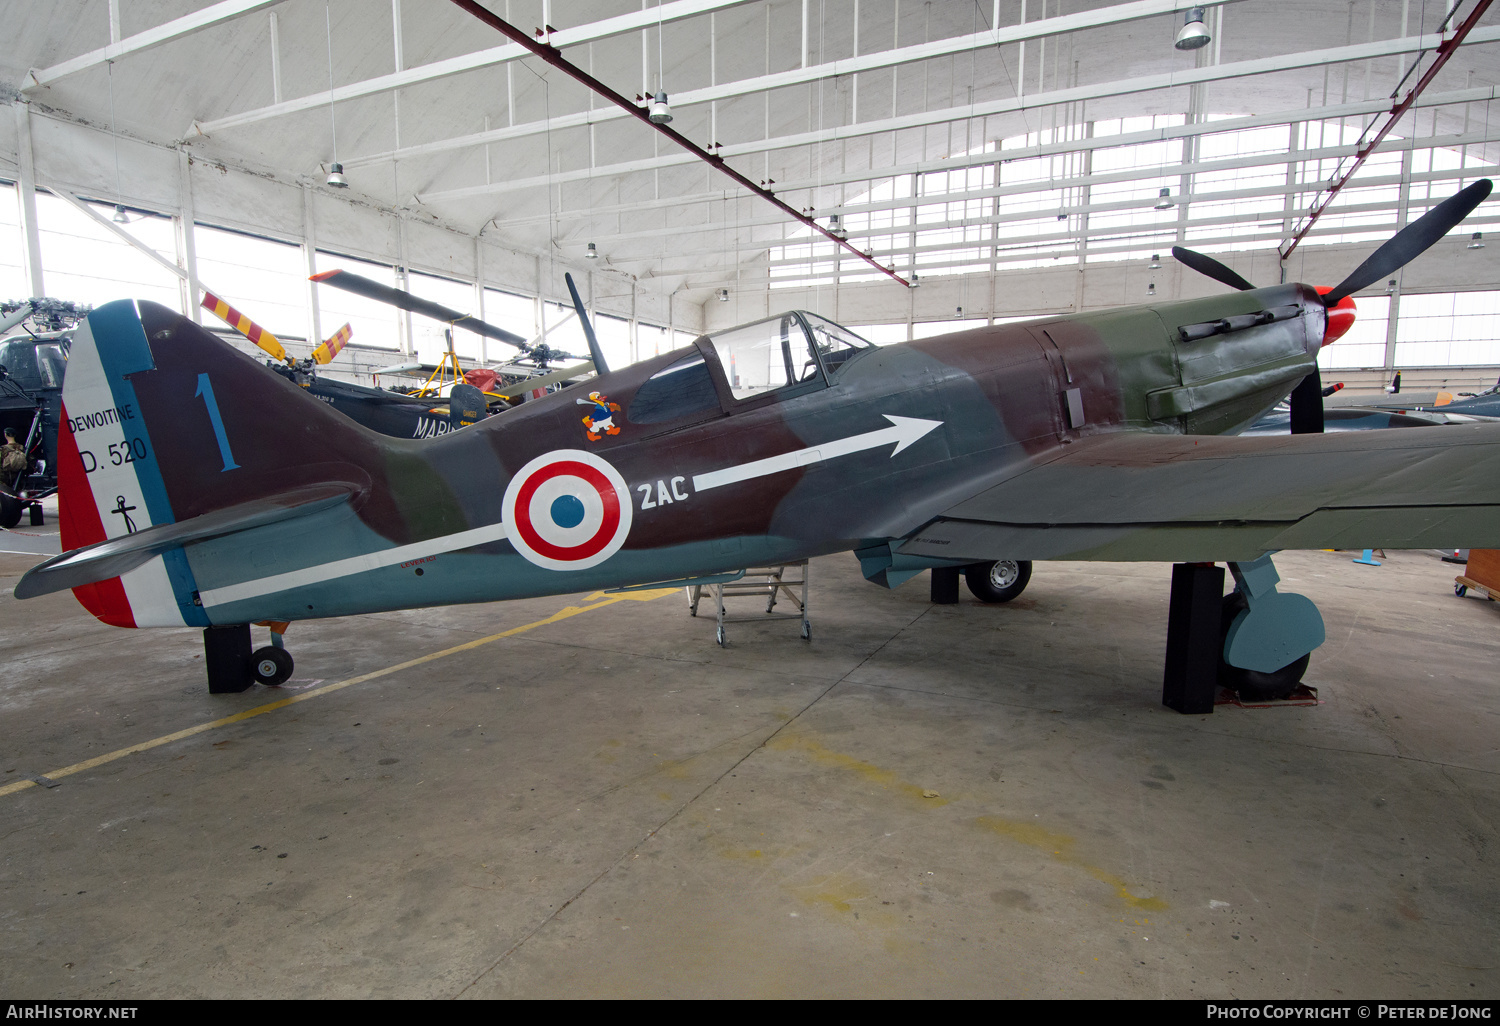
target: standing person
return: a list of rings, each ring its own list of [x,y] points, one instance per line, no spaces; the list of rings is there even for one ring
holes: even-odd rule
[[[0,448],[0,476],[9,485],[14,486],[25,472],[29,464],[24,448],[17,440],[14,430],[8,427],[4,429],[4,444]]]

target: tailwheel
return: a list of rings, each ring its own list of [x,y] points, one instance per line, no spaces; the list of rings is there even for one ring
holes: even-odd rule
[[[1223,643],[1234,620],[1241,611],[1248,609],[1248,603],[1243,594],[1237,590],[1223,597],[1221,609],[1220,653],[1218,678],[1220,685],[1236,692],[1242,701],[1259,702],[1287,699],[1301,682],[1310,662],[1310,652],[1275,671],[1261,672],[1232,666],[1225,661],[1223,655]]]
[[[256,651],[252,656],[252,673],[256,682],[269,686],[280,685],[290,678],[294,666],[292,656],[282,648],[267,646]]]

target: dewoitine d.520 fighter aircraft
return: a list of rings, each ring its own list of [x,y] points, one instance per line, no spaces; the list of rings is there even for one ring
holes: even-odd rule
[[[795,311],[702,337],[691,346],[560,391],[439,439],[400,440],[363,429],[175,313],[148,302],[117,301],[95,310],[73,340],[60,445],[63,554],[32,569],[13,590],[18,599],[69,588],[98,619],[120,627],[203,626],[211,691],[285,680],[292,666],[280,639],[289,621],[416,607],[699,580],[741,569],[852,549],[868,580],[891,588],[919,572],[1003,559],[1176,561],[1188,577],[1226,560],[1238,583],[1221,625],[1222,567],[1214,587],[1174,581],[1168,652],[1169,705],[1173,667],[1226,664],[1290,689],[1324,635],[1319,614],[1307,598],[1277,592],[1269,554],[1282,548],[1500,546],[1500,425],[1231,438],[1291,392],[1304,431],[1320,411],[1315,355],[1354,320],[1351,293],[1387,276],[1440,238],[1489,193],[1484,181],[1432,208],[1331,291],[1291,283],[1255,289],[1213,259],[1186,253],[1185,262],[1240,290],[1234,294],[984,328],[879,349],[820,316]],[[270,624],[274,644],[251,654],[250,623]]]

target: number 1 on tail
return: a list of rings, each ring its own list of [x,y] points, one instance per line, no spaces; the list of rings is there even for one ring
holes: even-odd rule
[[[208,374],[200,372],[195,397],[203,397],[224,465],[222,473],[240,467],[233,459],[226,433]]]

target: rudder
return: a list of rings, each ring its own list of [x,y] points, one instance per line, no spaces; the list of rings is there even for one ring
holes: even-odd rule
[[[148,302],[117,301],[95,309],[74,336],[63,392],[64,420],[58,443],[62,543],[65,551],[159,525],[173,523],[307,483],[342,479],[367,490],[370,476],[361,468],[380,458],[380,445],[372,435],[175,312]],[[206,626],[210,622],[197,601],[197,586],[186,555],[176,548],[119,577],[73,589],[80,602],[102,621],[119,626]],[[336,462],[319,462],[314,454],[331,450],[343,457]]]

